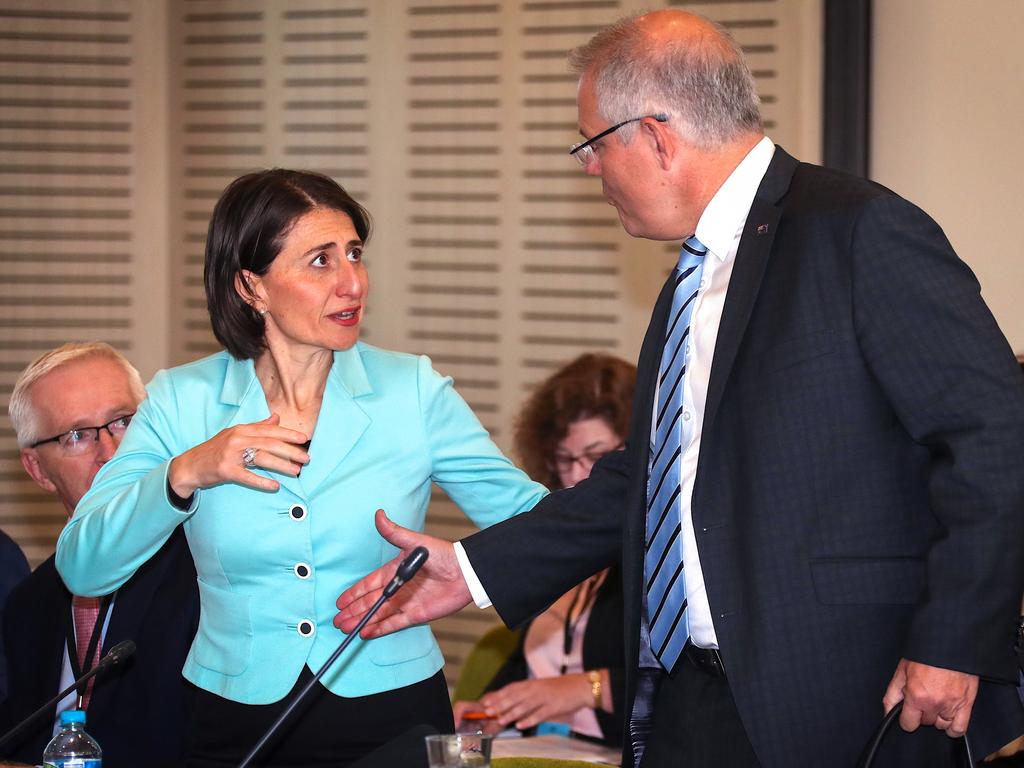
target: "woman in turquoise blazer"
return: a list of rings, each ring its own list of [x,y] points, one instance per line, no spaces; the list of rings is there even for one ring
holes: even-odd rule
[[[429,359],[382,350],[357,341],[369,285],[361,253],[369,234],[367,213],[331,179],[311,173],[276,170],[249,174],[232,183],[215,207],[207,240],[205,278],[213,330],[227,351],[156,375],[115,457],[101,470],[58,540],[57,565],[70,590],[79,595],[103,595],[118,589],[182,524],[196,564],[202,605],[200,625],[183,672],[197,687],[190,766],[237,763],[294,691],[318,669],[344,637],[332,625],[337,594],[398,553],[375,533],[374,514],[381,507],[400,524],[421,530],[433,483],[439,484],[476,524],[485,526],[532,507],[546,492],[505,459],[448,379],[433,372]],[[441,668],[444,661],[428,627],[420,625],[381,639],[356,640],[322,680],[325,690],[269,756],[273,765],[343,765],[420,722],[449,732],[453,725]]]

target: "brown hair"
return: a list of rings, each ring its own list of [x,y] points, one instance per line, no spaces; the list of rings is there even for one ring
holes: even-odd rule
[[[514,444],[522,466],[530,477],[552,489],[561,488],[561,481],[552,463],[557,444],[566,437],[571,424],[582,419],[603,418],[614,432],[624,439],[628,433],[636,374],[635,366],[611,355],[590,353],[580,356],[539,384],[520,412],[514,430]]]

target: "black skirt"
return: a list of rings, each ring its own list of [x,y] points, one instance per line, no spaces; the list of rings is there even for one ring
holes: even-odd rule
[[[422,724],[443,734],[455,731],[444,675],[440,671],[431,678],[403,688],[362,697],[348,698],[337,696],[318,684],[254,761],[254,766],[279,768],[344,767]],[[251,705],[234,702],[192,686],[192,703],[185,764],[186,768],[221,768],[237,766],[289,703],[295,693],[308,683],[314,674],[306,667],[290,693],[280,701],[266,705]]]

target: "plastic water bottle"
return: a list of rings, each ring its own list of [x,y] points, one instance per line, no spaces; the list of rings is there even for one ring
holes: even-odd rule
[[[61,731],[50,741],[43,754],[44,768],[102,768],[102,751],[97,743],[84,729],[86,719],[84,710],[68,710],[61,713],[60,719]]]

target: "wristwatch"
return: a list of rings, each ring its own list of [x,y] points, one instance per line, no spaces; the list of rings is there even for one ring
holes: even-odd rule
[[[599,711],[602,707],[602,680],[600,672],[595,670],[591,670],[586,673],[588,679],[591,685],[591,690],[593,698],[593,708]]]

